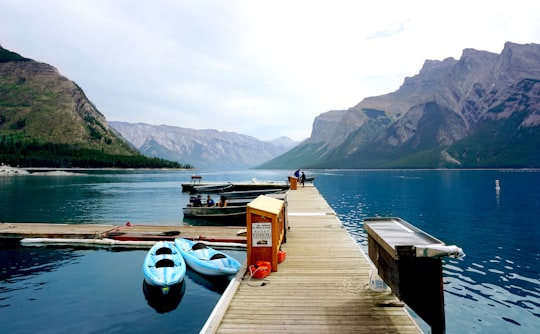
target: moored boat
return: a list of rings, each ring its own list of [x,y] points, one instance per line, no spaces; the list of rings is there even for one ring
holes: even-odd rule
[[[196,242],[183,238],[177,238],[175,241],[175,245],[184,258],[188,266],[198,273],[209,276],[226,276],[235,275],[238,271],[241,265],[236,259],[220,251],[210,247],[205,244],[200,242]]]
[[[171,287],[182,282],[186,272],[186,264],[180,252],[173,243],[164,241],[157,241],[151,248],[144,259],[143,268],[142,267],[145,282],[151,286],[160,287],[162,294],[166,294],[170,291]]]
[[[220,193],[220,196],[225,196],[228,200],[231,199],[236,198],[249,199],[253,199],[261,195],[265,195],[281,193],[286,191],[287,190],[271,188],[269,189],[257,189],[253,190],[233,191],[227,191]]]
[[[187,206],[183,208],[183,212],[184,218],[194,219],[199,219],[210,220],[210,221],[226,223],[230,225],[246,225],[246,217],[247,205],[228,206],[229,205],[225,207],[211,207],[203,206],[201,207]]]
[[[253,198],[234,198],[230,199],[224,195],[220,195],[218,200],[216,197],[216,202],[217,200],[218,204],[214,203],[214,205],[218,205],[219,208],[219,201],[223,196],[227,203],[227,206],[246,206],[249,202],[253,200]],[[197,202],[196,197],[197,196],[191,196],[189,202],[188,207],[197,207],[196,202]],[[201,203],[199,207],[207,207],[209,203],[205,200],[201,198],[199,198],[200,202]]]
[[[315,176],[311,176],[309,177],[305,177],[305,182],[313,182],[315,178]]]
[[[258,197],[262,195],[270,197],[284,200],[287,194],[287,190],[282,190],[278,189],[274,190],[269,189],[262,192],[258,190],[250,191],[238,191],[224,192],[219,194],[219,199],[225,200],[228,206],[239,206],[246,205],[253,200]],[[198,206],[195,204],[197,201],[197,197],[199,197],[200,206],[206,207],[208,202],[198,195],[198,196],[191,196],[189,202],[188,206]]]
[[[289,184],[285,181],[261,181],[254,179],[254,180],[243,182],[232,182],[210,183],[202,183],[198,184],[190,183],[181,183],[183,193],[184,192],[197,193],[196,187],[208,187],[207,189],[214,186],[222,186],[225,184],[229,184],[233,187],[227,189],[227,191],[238,191],[253,190],[268,189],[285,190],[289,189]]]
[[[224,183],[226,184],[214,184],[198,185],[194,185],[192,190],[190,191],[193,193],[219,193],[230,189],[234,186],[233,185],[229,183]]]

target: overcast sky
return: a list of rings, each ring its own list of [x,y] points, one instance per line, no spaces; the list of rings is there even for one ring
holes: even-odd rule
[[[63,75],[76,82],[108,120],[170,125],[198,129],[214,129],[245,134],[264,140],[285,136],[298,141],[309,137],[314,118],[325,111],[351,108],[366,97],[385,94],[398,90],[405,77],[416,75],[426,59],[442,60],[448,57],[460,58],[463,49],[470,48],[500,53],[506,41],[518,43],[540,43],[540,0],[499,1],[373,0],[286,1],[226,0],[145,0],[0,0],[0,45],[23,56],[53,65]]]

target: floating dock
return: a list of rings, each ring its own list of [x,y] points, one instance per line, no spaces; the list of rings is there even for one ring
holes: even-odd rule
[[[128,223],[124,225],[68,224],[24,223],[0,223],[0,241],[9,242],[16,242],[33,238],[36,242],[43,238],[45,242],[52,243],[56,240],[62,240],[62,244],[71,242],[80,244],[85,243],[91,244],[101,240],[101,244],[106,244],[106,240],[111,240],[110,245],[122,245],[123,241],[128,247],[140,242],[144,247],[147,243],[162,240],[172,241],[179,237],[195,240],[199,240],[211,242],[246,244],[245,230],[237,226],[200,226],[182,225],[178,226],[162,225],[133,225]]]

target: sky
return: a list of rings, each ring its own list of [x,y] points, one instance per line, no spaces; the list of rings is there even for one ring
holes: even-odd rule
[[[367,97],[382,95],[398,90],[405,78],[417,75],[426,60],[458,59],[466,47],[500,54],[506,41],[522,44],[540,42],[540,0],[490,1],[452,0],[339,0],[317,1],[274,0],[270,1],[244,0],[22,0],[0,0],[0,46],[26,57],[55,66],[62,75],[77,83],[107,120],[175,126],[196,129],[214,129],[249,135],[261,140],[269,140],[284,136],[299,141],[309,137],[315,117],[330,110],[343,110],[353,107]]]

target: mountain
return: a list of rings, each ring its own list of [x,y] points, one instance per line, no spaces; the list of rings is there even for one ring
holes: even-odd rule
[[[158,157],[170,160],[185,162],[200,169],[240,169],[253,167],[284,153],[298,144],[285,136],[268,142],[262,141],[250,136],[235,133],[209,129],[205,130],[199,130],[163,125],[153,125],[141,123],[130,123],[112,121],[108,123],[142,153],[150,157]]]
[[[148,159],[134,149],[110,128],[105,118],[88,99],[81,88],[72,81],[61,75],[56,68],[21,56],[0,46],[0,162],[28,167],[179,167],[178,163],[165,162],[158,159]]]
[[[295,168],[300,165],[304,168],[485,168],[540,167],[540,66],[540,44],[518,44],[507,42],[501,54],[497,54],[473,49],[465,49],[460,59],[427,60],[418,74],[407,78],[397,91],[384,95],[367,98],[348,110],[333,110],[320,115],[314,120],[311,136],[292,150],[258,167],[261,168]]]

